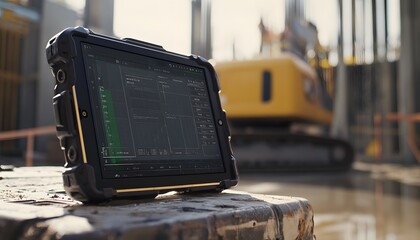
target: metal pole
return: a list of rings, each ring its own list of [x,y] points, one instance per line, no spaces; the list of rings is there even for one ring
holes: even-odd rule
[[[353,63],[354,65],[357,61],[356,60],[356,0],[352,0],[351,4],[352,18],[352,53]]]
[[[388,28],[388,2],[387,0],[383,0],[384,2],[384,27],[385,27],[384,31],[385,38],[384,42],[385,46],[385,61],[387,61],[388,57],[388,37],[389,33]]]
[[[84,25],[89,28],[90,28],[99,33],[109,35],[113,35],[113,23],[114,19],[113,15],[114,9],[114,0],[85,0],[84,21]]]
[[[398,96],[398,110],[400,114],[411,114],[414,110],[414,99],[413,95],[415,86],[413,80],[416,79],[415,72],[416,63],[414,62],[415,58],[414,47],[417,43],[416,42],[414,30],[416,26],[414,21],[416,14],[416,10],[420,10],[420,9],[415,9],[415,5],[417,1],[405,0],[401,0],[400,4],[401,16],[401,50],[399,64],[398,69],[399,67]],[[408,138],[408,123],[404,121],[400,123],[399,131],[401,151],[405,163],[411,163],[415,161],[413,155],[409,149]]]
[[[206,58],[211,58],[212,53],[211,44],[211,4],[210,0],[192,0],[192,7],[191,38],[191,52],[198,55],[202,56]]]
[[[378,45],[377,26],[377,11],[376,0],[372,0],[372,22],[373,40],[373,60],[374,64],[377,62],[378,58]]]
[[[344,51],[343,30],[344,26],[343,21],[343,0],[338,0],[339,14],[339,33],[337,51],[338,51],[337,82],[337,87],[335,97],[335,101],[333,115],[334,118],[332,126],[331,131],[332,136],[337,137],[343,139],[348,139],[348,128],[347,109],[348,111],[347,102],[347,86],[346,71],[346,67],[344,63]]]

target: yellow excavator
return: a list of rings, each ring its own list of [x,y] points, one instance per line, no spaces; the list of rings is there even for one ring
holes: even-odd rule
[[[349,169],[353,161],[354,153],[352,146],[346,141],[331,136],[327,132],[333,121],[330,93],[327,87],[321,65],[324,60],[319,57],[323,54],[317,46],[318,40],[313,35],[303,36],[298,33],[313,33],[314,25],[303,25],[299,23],[283,32],[281,39],[282,53],[275,56],[257,58],[250,60],[233,61],[216,63],[215,68],[218,75],[221,87],[221,98],[222,104],[227,113],[232,133],[232,148],[239,164],[242,169],[260,169],[328,170]],[[315,53],[311,59],[302,56],[307,51],[307,45],[313,45],[311,51]]]

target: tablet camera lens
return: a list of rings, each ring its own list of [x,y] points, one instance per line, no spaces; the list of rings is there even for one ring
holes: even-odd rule
[[[59,83],[63,83],[66,79],[66,73],[61,69],[59,69],[56,74],[56,79]]]
[[[68,149],[67,154],[67,158],[70,162],[74,163],[76,160],[77,153],[75,148],[76,147],[72,146]]]

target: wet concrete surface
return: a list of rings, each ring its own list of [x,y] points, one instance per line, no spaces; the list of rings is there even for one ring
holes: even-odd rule
[[[392,164],[375,164],[356,162],[352,170],[347,172],[283,173],[270,172],[258,173],[241,173],[241,180],[237,189],[250,192],[268,194],[303,197],[308,199],[314,209],[315,233],[317,239],[336,240],[354,239],[358,240],[373,239],[390,240],[399,239],[416,240],[420,239],[420,166],[404,166]]]
[[[64,192],[62,186],[62,167],[43,166],[45,167],[24,167],[0,172],[0,240],[17,239],[35,240],[42,239],[117,239],[121,240],[128,239],[239,239],[245,240],[274,239],[313,239],[313,210],[306,199],[284,196],[272,196],[227,190],[222,193],[178,194],[171,192],[160,195],[155,199],[118,199],[98,204],[83,204],[70,198]]]

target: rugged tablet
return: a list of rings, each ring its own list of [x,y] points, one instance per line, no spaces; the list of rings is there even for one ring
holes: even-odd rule
[[[189,57],[166,51],[160,46],[132,39],[118,39],[96,34],[85,27],[66,28],[48,42],[46,50],[47,59],[55,78],[53,104],[55,113],[57,133],[66,161],[63,176],[65,190],[71,197],[84,202],[97,202],[116,197],[138,196],[153,197],[160,193],[171,191],[188,192],[213,190],[219,191],[236,185],[238,179],[235,161],[230,148],[230,136],[225,114],[221,107],[218,93],[219,89],[217,77],[213,68],[204,58],[193,55]]]

